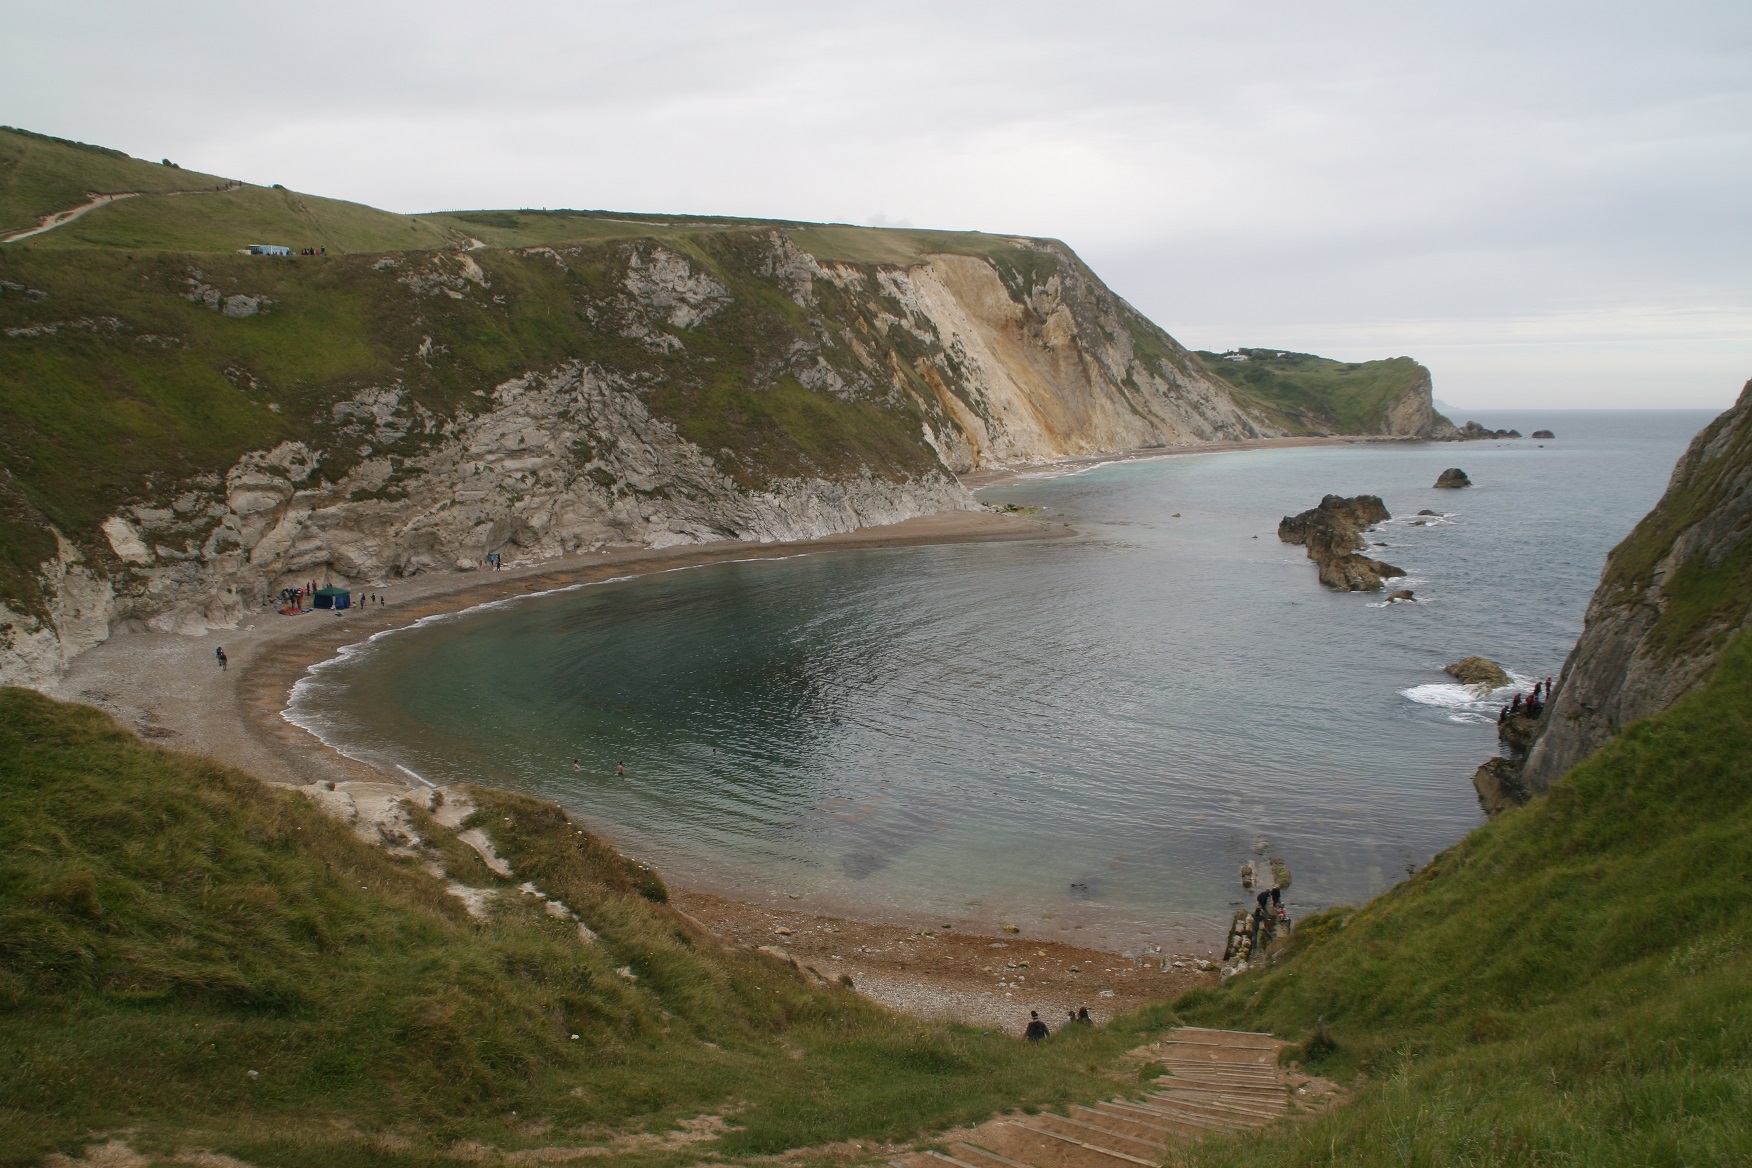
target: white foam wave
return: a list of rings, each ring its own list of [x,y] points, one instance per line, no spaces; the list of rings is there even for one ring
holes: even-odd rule
[[[1452,721],[1494,721],[1498,710],[1516,694],[1529,691],[1537,679],[1510,670],[1511,684],[1488,691],[1481,691],[1479,687],[1460,684],[1455,682],[1429,683],[1400,690],[1400,694],[1415,703],[1449,710]]]

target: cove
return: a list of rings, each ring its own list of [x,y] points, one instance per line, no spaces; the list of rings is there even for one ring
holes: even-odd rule
[[[1479,415],[1488,426],[1553,427],[1558,440],[1318,447],[1165,457],[1015,478],[984,490],[983,501],[1032,507],[1079,530],[1067,540],[833,552],[676,571],[519,600],[379,638],[301,681],[287,716],[349,753],[434,780],[478,782],[550,797],[676,883],[862,918],[997,926],[1122,950],[1208,942],[1243,895],[1236,873],[1246,859],[1280,855],[1295,873],[1286,897],[1292,916],[1377,894],[1482,821],[1468,777],[1495,748],[1494,706],[1449,683],[1440,666],[1474,652],[1499,660],[1527,684],[1560,669],[1608,551],[1649,508],[1708,410]],[[1372,554],[1408,569],[1415,605],[1322,590],[1301,550],[1276,540],[1276,521],[1329,493],[1380,493],[1393,513]],[[1477,485],[1461,492],[1432,489],[1438,472],[1461,465]]]

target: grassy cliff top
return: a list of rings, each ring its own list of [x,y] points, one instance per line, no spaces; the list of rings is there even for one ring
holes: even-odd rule
[[[482,243],[492,247],[557,246],[595,241],[638,238],[677,239],[716,231],[783,228],[820,259],[906,265],[934,252],[981,255],[1012,251],[1019,245],[1012,237],[971,232],[889,229],[717,216],[558,209],[470,210],[403,215],[355,203],[227,179],[140,160],[111,149],[0,126],[0,237],[36,226],[43,216],[84,205],[95,194],[132,193],[130,197],[95,209],[62,226],[10,245],[44,250],[101,249],[134,251],[231,252],[258,243],[325,248],[332,254],[438,249]]]
[[[480,790],[470,825],[485,831],[517,874],[502,880],[432,817],[417,813],[425,855],[399,859],[362,841],[300,796],[199,758],[147,746],[99,712],[12,688],[0,692],[0,1046],[0,1164],[36,1163],[52,1150],[76,1154],[96,1131],[123,1131],[137,1151],[165,1156],[191,1144],[256,1165],[427,1165],[469,1142],[503,1150],[607,1145],[591,1162],[662,1166],[739,1160],[839,1139],[883,1140],[979,1118],[1001,1108],[1092,1098],[1115,1089],[1101,1068],[1155,1025],[1150,1019],[1067,1035],[1046,1044],[899,1017],[843,990],[818,988],[778,960],[721,945],[665,905],[661,882],[590,836],[549,803]],[[616,1133],[673,1131],[679,1119],[721,1115],[724,1132],[708,1142],[610,1144]],[[425,865],[497,895],[485,921],[470,916]],[[591,944],[515,886],[527,879],[573,908],[598,936]]]
[[[1197,354],[1206,367],[1234,390],[1238,398],[1278,423],[1299,432],[1352,434],[1378,432],[1387,407],[1408,392],[1429,385],[1429,370],[1408,356],[1364,362],[1342,362],[1309,354],[1246,347],[1223,354],[1201,351]]]

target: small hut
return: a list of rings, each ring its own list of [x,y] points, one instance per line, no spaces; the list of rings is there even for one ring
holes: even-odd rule
[[[349,590],[330,586],[320,588],[315,591],[313,598],[314,607],[320,609],[348,609],[351,605],[351,595]]]

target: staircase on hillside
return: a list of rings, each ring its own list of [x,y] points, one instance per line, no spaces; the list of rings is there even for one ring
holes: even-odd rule
[[[889,1162],[896,1168],[1155,1168],[1164,1161],[1171,1143],[1201,1137],[1210,1132],[1229,1133],[1265,1126],[1286,1113],[1288,1088],[1278,1069],[1277,1054],[1282,1042],[1267,1035],[1186,1027],[1174,1030],[1164,1041],[1139,1051],[1171,1072],[1155,1080],[1152,1091],[1139,1100],[1112,1100],[1070,1108],[1068,1116],[1046,1113],[1003,1117],[947,1138],[948,1153],[924,1150]]]

